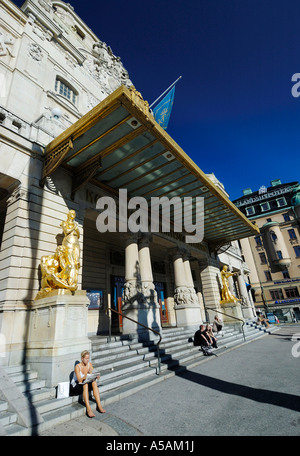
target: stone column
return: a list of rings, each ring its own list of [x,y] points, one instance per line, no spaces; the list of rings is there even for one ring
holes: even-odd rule
[[[208,257],[199,261],[199,264],[201,272],[202,291],[205,304],[205,308],[208,314],[208,317],[211,322],[213,322],[216,312],[208,308],[222,310],[220,305],[221,295],[221,280],[220,275],[219,262],[215,259]],[[223,316],[219,314],[219,315],[223,320]]]
[[[140,275],[140,291],[143,305],[139,308],[139,321],[146,326],[151,328],[157,332],[161,332],[161,327],[159,303],[157,297],[157,293],[154,286],[151,262],[150,249],[149,245],[152,238],[150,234],[144,233],[141,237],[139,244],[139,253]],[[145,337],[151,339],[158,337],[150,331],[146,331],[146,334],[142,334],[145,332],[140,326],[138,329],[140,338],[145,339]]]
[[[173,256],[175,287],[174,300],[175,304],[174,308],[176,312],[177,326],[187,326],[196,327],[203,322],[202,321],[199,301],[195,291],[189,260],[187,252],[179,248],[173,255]]]
[[[134,320],[138,321],[138,313],[139,299],[138,284],[140,284],[140,270],[138,248],[138,234],[128,234],[125,243],[125,280],[122,304],[122,313]],[[137,324],[124,317],[123,322],[123,334],[135,334],[137,331]]]
[[[28,223],[26,219],[29,209],[29,191],[20,185],[13,193],[7,201],[7,210],[6,215],[0,255],[0,267],[1,271],[0,278],[0,333],[5,343],[5,356],[1,356],[0,361],[0,365],[14,365],[24,363],[27,334],[28,320],[29,316],[27,306],[33,298],[38,285],[37,281],[34,281],[35,271],[33,263],[28,257],[31,253],[28,238]]]
[[[188,255],[184,255],[183,260],[184,269],[185,271],[186,283],[188,290],[188,299],[190,303],[193,303],[198,306],[199,302],[195,291],[191,268],[190,264],[189,257]]]
[[[246,319],[250,319],[253,318],[253,311],[246,285],[245,280],[245,278],[243,274],[239,274],[237,279],[238,281],[238,285],[242,301],[242,310],[243,314]]]

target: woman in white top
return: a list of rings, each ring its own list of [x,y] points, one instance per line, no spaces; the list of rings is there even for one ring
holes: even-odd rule
[[[101,414],[106,412],[102,406],[100,400],[100,396],[96,380],[89,383],[81,384],[86,378],[87,374],[91,374],[93,371],[93,367],[89,360],[90,360],[90,353],[86,350],[81,353],[81,362],[76,365],[75,368],[74,377],[71,383],[71,395],[83,394],[83,399],[85,403],[87,416],[91,418],[95,416],[91,409],[89,401],[89,391],[93,391],[93,394],[97,404],[97,409]]]

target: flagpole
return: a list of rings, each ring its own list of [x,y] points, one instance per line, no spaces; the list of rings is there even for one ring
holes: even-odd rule
[[[168,92],[182,77],[181,75],[174,83],[169,86],[171,87],[168,87],[154,102],[150,105],[150,109],[166,92]]]

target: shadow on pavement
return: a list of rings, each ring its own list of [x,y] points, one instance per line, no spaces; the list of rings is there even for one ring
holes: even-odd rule
[[[177,375],[187,380],[192,381],[203,386],[225,393],[246,398],[257,402],[266,403],[286,408],[300,412],[300,397],[295,395],[261,389],[254,388],[247,386],[233,383],[205,375],[186,370],[186,371],[178,373]]]

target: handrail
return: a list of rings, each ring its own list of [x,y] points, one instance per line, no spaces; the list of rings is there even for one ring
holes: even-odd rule
[[[216,311],[214,312],[220,313],[224,315],[229,316],[230,318],[238,320],[242,322],[242,329],[244,341],[246,341],[246,339],[244,329],[245,321],[237,317],[235,317],[229,314],[219,311],[219,310],[207,307],[206,308],[207,310]]]
[[[148,327],[141,323],[125,315],[121,312],[115,310],[109,307],[107,307],[105,312],[107,315],[109,311],[112,311],[122,316],[122,318],[126,318],[139,325],[151,331],[159,336],[159,341],[157,344],[157,348],[158,366],[158,375],[160,375],[161,371],[161,366],[159,350],[159,345],[162,339],[161,334],[153,329],[149,327]]]

